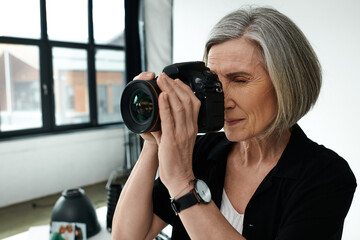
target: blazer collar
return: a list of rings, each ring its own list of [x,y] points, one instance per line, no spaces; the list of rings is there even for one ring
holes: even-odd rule
[[[298,124],[297,124],[292,127],[292,131],[291,136],[287,145],[284,151],[275,167],[270,171],[271,176],[296,179],[299,173],[299,167],[302,163],[302,160],[306,157],[306,153],[309,148],[309,145],[311,142],[303,131]],[[212,164],[219,166],[218,164],[225,166],[228,154],[231,149],[232,142],[229,141],[225,136],[214,148],[209,150],[209,154],[208,158]]]
[[[299,175],[300,171],[300,167],[302,164],[307,152],[309,149],[309,145],[311,142],[303,131],[298,124],[297,124],[292,127],[292,131],[291,136],[289,142],[284,151],[277,164],[271,172],[271,176],[283,178],[297,179]]]
[[[293,179],[297,179],[300,173],[303,160],[306,156],[306,152],[308,151],[310,141],[300,127],[297,124],[292,127],[292,133],[289,142],[284,151],[277,164],[265,178],[256,191],[254,197],[272,186],[272,177]],[[210,171],[209,186],[212,189],[215,203],[220,208],[222,192],[223,191],[226,167],[227,157],[232,144],[224,135],[223,139],[213,148],[209,150],[208,161],[212,166]]]

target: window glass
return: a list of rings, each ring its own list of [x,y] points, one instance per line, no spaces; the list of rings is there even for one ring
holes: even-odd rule
[[[95,43],[100,44],[108,44],[113,45],[124,46],[124,0],[93,0],[93,13],[94,33],[94,37]]]
[[[53,56],[53,69],[55,104],[55,112],[56,125],[77,124],[90,122],[89,107],[89,100],[87,74],[87,55],[86,50],[55,47],[52,52]]]
[[[125,24],[125,13],[124,0],[0,0],[0,138],[10,136],[19,136],[23,134],[42,132],[50,132],[56,130],[88,126],[88,127],[122,122],[120,111],[120,97],[124,88],[125,56],[124,50],[125,44],[124,34]],[[45,60],[50,56],[46,64],[40,64],[40,60]],[[92,27],[94,34],[88,34]],[[94,62],[95,66],[88,69]],[[89,19],[89,12],[93,18]],[[46,22],[46,27],[41,25]]]
[[[48,35],[50,40],[66,41],[79,42],[88,42],[88,0],[60,0],[46,0],[47,20]]]
[[[0,36],[18,37],[27,38],[40,38],[40,9],[39,0],[0,0]]]
[[[122,92],[124,86],[125,56],[124,51],[108,50],[98,50],[95,57],[96,61],[96,75],[97,93],[97,97],[98,121],[100,124],[107,123],[117,122],[122,120],[120,112],[120,96]]]
[[[0,131],[4,131],[19,130],[33,128],[38,128],[42,127],[41,97],[40,90],[39,57],[39,50],[37,46],[8,44],[0,44]]]

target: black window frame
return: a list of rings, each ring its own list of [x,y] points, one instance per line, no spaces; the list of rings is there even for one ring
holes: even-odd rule
[[[40,67],[40,81],[42,120],[43,125],[41,128],[27,129],[22,129],[10,131],[0,132],[0,139],[30,135],[62,132],[72,130],[97,128],[112,125],[123,124],[123,122],[106,123],[98,124],[96,81],[95,54],[95,50],[116,50],[125,52],[125,61],[124,84],[132,80],[134,76],[138,75],[141,71],[139,28],[138,18],[139,14],[139,0],[124,0],[125,18],[125,46],[98,44],[94,42],[93,21],[93,0],[88,0],[88,27],[89,41],[86,43],[70,42],[49,40],[47,33],[46,0],[40,0],[40,17],[41,35],[40,39],[34,39],[15,37],[0,36],[0,43],[30,45],[39,47]],[[52,56],[52,47],[61,47],[86,50],[87,54],[87,75],[89,99],[89,109],[90,123],[73,124],[57,126],[55,122],[55,104],[53,87]]]

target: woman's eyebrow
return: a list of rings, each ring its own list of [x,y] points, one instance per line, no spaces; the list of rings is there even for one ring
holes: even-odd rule
[[[226,74],[227,79],[228,78],[231,78],[237,76],[238,76],[252,77],[252,75],[250,73],[239,71],[241,72],[234,72]]]

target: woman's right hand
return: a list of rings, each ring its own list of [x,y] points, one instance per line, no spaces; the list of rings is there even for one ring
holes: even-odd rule
[[[157,131],[155,132],[151,132],[140,134],[140,136],[144,139],[146,143],[152,144],[157,146],[157,143],[156,138],[159,138],[161,135],[161,131]],[[153,72],[143,72],[138,75],[139,76],[134,77],[133,81],[134,80],[144,80],[148,81],[149,80],[153,80],[155,77],[155,73]]]

